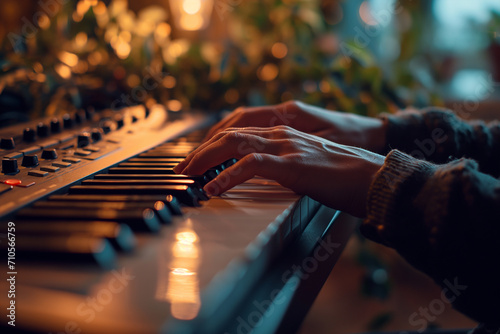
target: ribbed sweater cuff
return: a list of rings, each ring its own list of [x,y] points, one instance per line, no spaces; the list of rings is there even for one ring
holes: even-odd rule
[[[387,236],[387,232],[391,235],[394,231],[383,231],[391,226],[393,221],[400,218],[401,207],[398,206],[401,196],[407,200],[412,194],[402,194],[402,187],[413,175],[421,173],[429,169],[433,165],[424,161],[418,160],[397,150],[393,150],[387,155],[383,167],[379,170],[374,179],[368,192],[367,205],[367,217],[364,222],[361,231],[365,236],[375,241],[391,246],[391,240],[386,240],[383,235]]]

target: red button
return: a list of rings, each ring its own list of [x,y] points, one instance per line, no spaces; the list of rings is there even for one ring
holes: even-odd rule
[[[8,180],[4,180],[3,183],[9,185],[14,186],[18,185],[22,183],[22,181],[17,179],[6,179]]]

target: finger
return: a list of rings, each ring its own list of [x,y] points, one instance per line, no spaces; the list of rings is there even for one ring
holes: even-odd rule
[[[218,195],[256,176],[259,176],[279,181],[281,177],[283,161],[281,157],[268,154],[252,153],[239,160],[236,164],[225,170],[212,181],[205,185],[204,189],[209,196]]]
[[[210,130],[204,140],[207,140],[216,134],[230,127],[246,127],[250,126],[257,127],[269,127],[281,124],[278,117],[273,117],[273,114],[277,114],[279,110],[278,106],[264,106],[262,107],[251,107],[243,108],[238,110],[216,125]]]
[[[225,135],[224,133],[219,133],[208,141],[203,143],[199,146],[193,151],[182,161],[176,166],[173,169],[174,172],[179,174],[180,173],[184,170],[187,165],[189,164],[193,157],[206,147],[217,141]]]
[[[184,160],[174,167],[174,172],[181,173],[195,156],[201,151],[205,149],[206,147],[219,140],[229,133],[231,132],[235,132],[239,133],[259,136],[268,139],[287,139],[289,136],[289,134],[285,133],[286,129],[280,126],[269,128],[249,127],[243,128],[227,128],[224,132],[220,132],[213,137],[208,141],[202,144],[196,149],[187,156]],[[256,144],[250,139],[253,139],[249,137],[249,144]],[[246,149],[244,146],[243,148],[245,151]]]
[[[248,154],[257,153],[265,153],[274,155],[278,155],[283,144],[282,142],[272,141],[256,135],[231,132],[215,142],[207,146],[196,154],[182,171],[182,174],[191,175],[199,175],[203,173],[209,168],[217,165],[231,158],[242,159]]]

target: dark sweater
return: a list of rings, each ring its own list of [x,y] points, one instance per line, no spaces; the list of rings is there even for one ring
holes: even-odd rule
[[[455,308],[482,324],[475,332],[482,332],[488,327],[492,333],[500,332],[500,182],[497,178],[500,174],[500,123],[467,122],[459,119],[452,113],[442,109],[433,108],[415,112],[401,112],[395,115],[382,116],[388,124],[387,140],[388,148],[392,149],[387,156],[384,165],[375,177],[368,194],[367,217],[361,228],[362,233],[368,238],[396,249],[407,261],[434,279],[443,289],[443,293],[452,303]]]

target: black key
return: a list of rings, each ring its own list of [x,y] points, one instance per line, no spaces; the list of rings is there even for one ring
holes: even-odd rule
[[[165,202],[168,207],[173,215],[182,215],[181,205],[180,204],[176,197],[175,197],[171,195],[167,195],[166,197],[166,201]]]
[[[71,223],[63,222],[56,222],[36,220],[34,221],[20,221],[16,226],[16,231],[23,235],[59,236],[82,235],[100,238],[104,238],[110,242],[117,251],[130,252],[136,247],[136,241],[133,233],[128,225],[111,222],[100,222],[72,221]]]
[[[74,186],[69,189],[69,194],[99,194],[118,195],[122,194],[127,195],[172,195],[176,197],[184,204],[190,206],[199,206],[198,198],[190,187],[183,185],[142,186],[141,185],[135,186],[124,186],[120,185],[114,186],[94,186],[80,185],[78,186]]]
[[[220,174],[222,170],[219,168],[215,167],[207,170],[203,175],[207,177],[209,180],[213,180],[214,179]]]
[[[54,195],[49,198],[49,200],[71,202],[102,202],[111,203],[115,202],[138,203],[148,203],[148,204],[152,202],[161,201],[169,207],[171,214],[176,215],[182,215],[182,213],[179,201],[173,196],[171,195],[164,196],[160,195],[143,195],[145,196],[131,195],[127,196],[123,195],[107,195],[109,196],[101,195]]]
[[[36,262],[63,263],[66,265],[88,265],[97,266],[104,269],[112,269],[116,267],[116,255],[114,250],[110,243],[105,239],[81,235],[60,236],[22,235],[16,236],[16,257],[21,262],[35,261]]]
[[[235,164],[238,160],[234,158],[233,158],[231,159],[230,159],[221,164],[221,168],[224,169],[226,169]]]
[[[55,221],[65,221],[69,220],[84,221],[110,221],[129,225],[134,231],[145,232],[158,232],[160,228],[160,223],[155,213],[152,209],[146,209],[142,211],[134,210],[95,210],[72,208],[68,206],[64,209],[42,208],[41,207],[24,209],[18,212],[17,217],[20,219],[30,220],[35,219]]]
[[[70,205],[71,208],[79,209],[100,210],[114,210],[131,211],[133,210],[141,212],[146,209],[153,209],[162,223],[167,224],[171,223],[172,219],[170,211],[162,201],[148,202],[115,202],[111,203],[107,202],[100,203],[80,201]],[[68,208],[69,204],[65,201],[51,201],[36,202],[33,207],[61,209]]]

